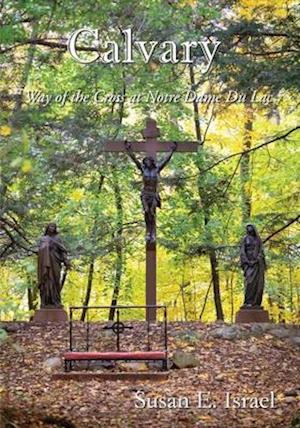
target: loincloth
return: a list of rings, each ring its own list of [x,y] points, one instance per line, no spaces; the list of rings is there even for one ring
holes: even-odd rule
[[[155,202],[156,207],[161,208],[161,199],[158,193],[156,192],[154,192],[142,190],[141,195],[141,199],[143,203],[149,206],[149,205],[153,205],[153,202]]]

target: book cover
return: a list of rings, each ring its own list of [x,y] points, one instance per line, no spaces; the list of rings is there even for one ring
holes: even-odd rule
[[[0,7],[0,391],[1,426],[6,427],[228,427],[300,427],[299,351],[300,335],[299,170],[299,6],[296,1],[242,0],[123,0],[119,1],[1,0]]]

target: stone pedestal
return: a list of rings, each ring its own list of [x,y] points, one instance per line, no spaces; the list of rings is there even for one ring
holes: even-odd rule
[[[68,316],[66,312],[63,307],[61,308],[42,308],[36,311],[33,317],[32,321],[35,322],[43,323],[50,322],[64,322],[68,321]]]
[[[255,322],[259,323],[270,322],[268,311],[267,311],[262,308],[247,308],[241,307],[239,311],[237,312],[236,317],[236,323],[255,323]]]

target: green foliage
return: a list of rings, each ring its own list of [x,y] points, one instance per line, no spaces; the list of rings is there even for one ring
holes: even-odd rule
[[[4,329],[0,328],[0,346],[2,341],[3,342],[5,341],[7,337],[7,333]]]
[[[276,5],[258,6],[249,17],[243,14],[243,2],[232,2],[224,9],[205,0],[197,1],[180,0],[172,2],[154,0],[113,2],[106,0],[87,2],[55,2],[18,0],[5,2],[2,8],[3,24],[0,30],[1,49],[0,108],[0,223],[0,247],[2,299],[0,303],[0,316],[7,319],[28,317],[28,289],[37,296],[36,263],[37,242],[48,221],[56,221],[72,258],[73,269],[68,275],[63,294],[64,304],[83,304],[91,260],[96,261],[90,302],[94,304],[110,304],[117,268],[121,271],[120,303],[144,303],[144,225],[139,193],[141,185],[140,176],[124,154],[103,154],[102,147],[106,139],[141,139],[141,132],[149,115],[157,119],[162,139],[195,140],[194,106],[181,100],[177,103],[156,103],[145,97],[137,104],[130,103],[130,96],[157,91],[162,94],[183,94],[190,89],[225,96],[229,90],[250,91],[258,88],[260,95],[272,94],[270,104],[253,103],[253,126],[250,135],[252,147],[297,126],[299,114],[297,99],[299,64],[295,42],[297,10],[292,7],[288,16],[278,15]],[[222,301],[227,321],[242,303],[243,285],[238,260],[240,239],[243,235],[240,159],[238,155],[222,162],[224,157],[243,151],[246,117],[244,103],[221,103],[214,105],[198,104],[202,142],[197,154],[176,155],[162,174],[161,184],[162,210],[158,210],[159,302],[168,304],[172,319],[198,318],[211,280],[209,251],[213,249],[218,257]],[[195,66],[195,83],[192,87],[189,68],[181,64],[163,65],[155,58],[146,65],[140,61],[128,66],[95,64],[86,67],[75,63],[63,49],[41,45],[38,40],[63,43],[71,32],[80,27],[98,28],[104,40],[112,39],[122,43],[122,37],[116,29],[131,27],[139,40],[175,40],[178,44],[187,40],[200,40],[203,36],[213,34],[222,41],[222,51],[208,75],[201,75]],[[250,156],[250,174],[245,183],[247,192],[251,195],[251,218],[266,239],[299,213],[299,133],[294,132],[289,137],[252,152]],[[265,302],[276,320],[296,321],[299,311],[299,232],[296,221],[265,244],[269,266]],[[55,96],[66,93],[70,95],[79,92],[92,96],[88,102],[55,101]],[[215,320],[213,293],[210,289],[202,320]],[[52,96],[51,102],[31,103],[29,91]],[[116,205],[115,193],[116,179],[121,189],[122,216]],[[93,95],[98,91],[108,96],[107,101],[94,102]],[[288,36],[273,38],[265,33],[285,30]],[[122,266],[117,264],[116,254],[122,246]],[[268,55],[273,42],[280,54]],[[124,101],[113,102],[111,96],[125,96]]]

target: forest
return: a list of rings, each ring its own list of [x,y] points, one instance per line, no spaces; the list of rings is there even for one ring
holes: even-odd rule
[[[155,118],[160,131],[160,140],[193,141],[198,145],[196,153],[175,153],[162,174],[160,184],[162,208],[157,211],[158,303],[167,305],[170,320],[211,322],[218,320],[232,322],[243,301],[244,287],[239,258],[240,243],[249,222],[256,226],[263,241],[267,264],[266,281],[263,305],[274,322],[298,323],[300,315],[299,175],[300,167],[299,79],[300,71],[299,4],[293,0],[153,0],[87,1],[1,0],[0,6],[0,318],[5,321],[28,320],[39,306],[39,292],[37,284],[37,245],[49,222],[57,223],[61,237],[68,250],[72,266],[67,274],[62,294],[64,306],[76,305],[145,304],[145,227],[140,197],[141,179],[137,170],[126,154],[103,152],[106,140],[141,140],[147,117]],[[161,63],[156,50],[147,63],[139,54],[131,64],[77,63],[67,50],[68,36],[80,27],[98,29],[103,39],[123,43],[122,32],[130,27],[136,40],[151,41],[173,40],[182,56],[181,45],[185,40],[207,40],[213,45],[218,39],[221,43],[207,74],[200,70],[207,65],[200,45],[192,51],[193,63]],[[78,40],[80,56],[88,60],[94,55],[93,40]]]

